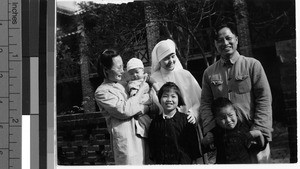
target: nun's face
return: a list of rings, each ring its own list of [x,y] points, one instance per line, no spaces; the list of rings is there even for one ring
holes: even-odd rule
[[[172,53],[163,58],[160,62],[161,67],[165,69],[166,70],[170,71],[174,70],[176,61],[176,57],[175,53]]]

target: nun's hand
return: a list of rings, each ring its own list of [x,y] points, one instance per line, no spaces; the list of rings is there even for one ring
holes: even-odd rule
[[[151,85],[155,84],[156,82],[156,80],[148,75],[146,81]]]
[[[187,118],[189,123],[194,124],[196,123],[196,118],[194,117],[195,116],[190,113],[186,114],[188,115]]]

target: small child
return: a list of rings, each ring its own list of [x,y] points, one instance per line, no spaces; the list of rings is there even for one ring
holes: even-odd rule
[[[250,124],[244,119],[237,106],[234,105],[230,100],[226,98],[220,97],[213,101],[211,107],[212,112],[215,118],[217,126],[213,131],[214,137],[214,143],[216,147],[217,151],[216,164],[237,164],[258,163],[256,155],[265,148],[265,139],[260,130],[250,130]]]
[[[148,92],[145,92],[140,101],[140,104],[148,105],[150,107],[154,105],[155,106],[153,103],[155,102],[153,97],[157,96],[156,95],[155,93],[151,91],[151,87],[153,87],[155,91],[156,89],[157,91],[157,85],[153,80],[149,80],[149,77],[147,73],[144,73],[144,66],[141,60],[136,58],[131,58],[127,63],[127,70],[130,80],[128,81],[127,88],[130,97],[134,96],[138,91],[142,82],[147,81],[146,85],[148,85],[149,90],[145,90]],[[148,133],[147,133],[151,122],[151,118],[153,115],[151,111],[150,113],[146,114],[139,113],[134,116],[134,117],[137,121],[136,126],[136,133],[142,137],[146,138]]]
[[[181,106],[185,105],[180,90],[176,84],[172,82],[166,82],[161,88],[158,93],[158,97],[161,105],[163,109],[163,113],[153,119],[150,125],[149,132],[149,137],[150,159],[156,164],[192,164],[193,160],[194,160],[201,156],[199,149],[199,145],[197,137],[196,127],[192,124],[188,122],[187,115],[179,112],[177,108]]]

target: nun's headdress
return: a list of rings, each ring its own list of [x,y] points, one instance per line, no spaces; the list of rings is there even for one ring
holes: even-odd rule
[[[152,52],[152,56],[151,73],[152,73],[156,71],[160,70],[160,64],[159,62],[167,56],[172,53],[175,53],[176,55],[176,46],[173,40],[167,39],[168,40],[163,40],[156,44]],[[177,56],[175,55],[176,58],[175,69],[183,69],[183,68]]]

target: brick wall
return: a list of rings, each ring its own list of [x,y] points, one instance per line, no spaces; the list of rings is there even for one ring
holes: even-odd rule
[[[112,150],[110,144],[110,136],[107,130],[106,126],[106,122],[104,117],[102,113],[96,112],[97,113],[76,114],[57,116],[57,144],[58,164],[61,165],[108,165],[114,163],[113,158]]]

